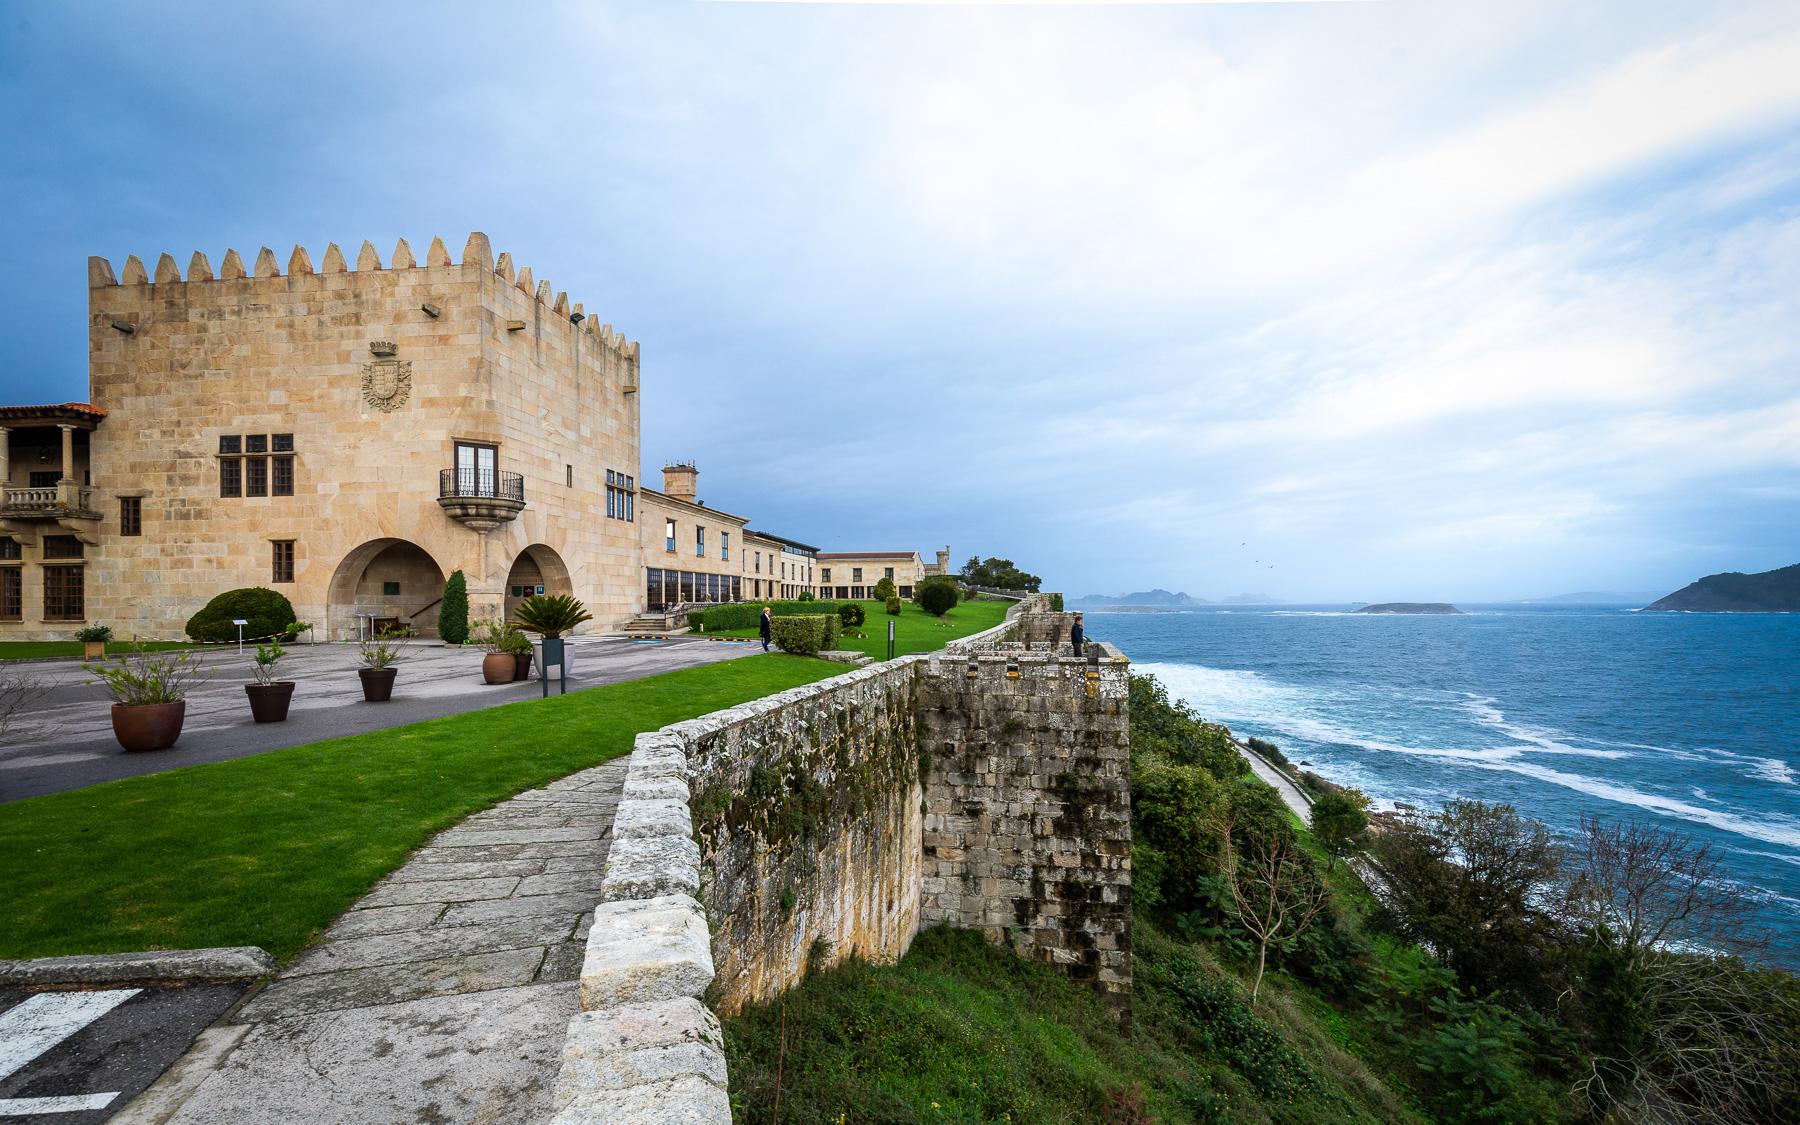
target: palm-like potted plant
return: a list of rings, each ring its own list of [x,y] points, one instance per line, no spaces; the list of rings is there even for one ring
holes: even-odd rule
[[[88,625],[75,632],[74,639],[84,644],[84,659],[91,660],[104,659],[106,643],[113,639],[113,631],[108,625]]]
[[[168,748],[178,740],[185,718],[185,700],[190,687],[205,676],[203,670],[191,663],[193,654],[189,651],[152,653],[134,645],[131,653],[112,662],[82,665],[113,695],[111,719],[116,740],[126,751],[144,751]]]
[[[268,644],[258,644],[253,665],[254,682],[243,685],[250,702],[253,720],[258,723],[286,721],[295,686],[295,681],[278,681],[274,679],[274,667],[286,654],[278,639],[271,638]]]
[[[394,666],[402,656],[405,639],[412,635],[412,629],[403,627],[384,629],[359,642],[359,659],[362,665],[358,670],[366,702],[385,702],[390,700],[397,670]]]
[[[515,624],[525,631],[538,634],[542,638],[538,654],[540,676],[548,678],[552,664],[559,668],[558,676],[568,675],[570,669],[562,636],[591,619],[582,602],[570,595],[536,595],[523,600],[515,610]]]
[[[516,663],[511,652],[506,648],[507,638],[512,631],[505,622],[497,619],[482,619],[474,623],[473,636],[486,653],[483,659],[482,670],[485,684],[494,685],[510,683],[515,679]]]

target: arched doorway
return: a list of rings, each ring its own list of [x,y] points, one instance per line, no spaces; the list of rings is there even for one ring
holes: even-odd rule
[[[367,542],[349,552],[334,571],[328,594],[328,635],[335,640],[355,639],[358,632],[358,614],[375,614],[377,620],[409,627],[419,636],[437,636],[437,605],[441,598],[446,575],[428,553],[410,541],[387,537]]]
[[[552,549],[542,544],[533,544],[526,547],[513,561],[506,583],[504,609],[506,620],[512,620],[517,606],[524,598],[540,593],[551,595],[572,595],[574,591],[569,572],[559,555]]]

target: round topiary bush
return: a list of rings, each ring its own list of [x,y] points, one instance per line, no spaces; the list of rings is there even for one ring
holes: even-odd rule
[[[871,595],[874,600],[884,601],[897,595],[897,589],[892,579],[884,577],[876,583]]]
[[[837,613],[844,628],[853,628],[861,626],[865,620],[865,611],[861,604],[856,602],[844,602],[837,605]]]
[[[278,592],[263,587],[252,587],[228,591],[215,597],[201,610],[190,618],[186,625],[186,634],[195,641],[224,642],[238,640],[238,628],[232,621],[241,617],[249,623],[243,627],[244,639],[286,636],[295,620],[295,612],[289,600]]]
[[[885,604],[886,613],[890,615],[897,616],[901,614],[902,610],[902,600],[896,595],[887,598]]]
[[[959,599],[958,591],[954,581],[946,577],[935,576],[925,579],[915,590],[915,597],[921,607],[934,616],[942,617],[948,610],[956,605]]]

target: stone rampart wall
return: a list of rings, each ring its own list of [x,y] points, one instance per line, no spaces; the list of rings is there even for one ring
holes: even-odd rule
[[[1124,1015],[1130,1002],[1129,815],[1124,658],[1106,648],[1090,661],[1061,657],[1014,642],[1023,615],[1044,606],[1036,599],[1011,611],[1005,624],[931,655],[902,658],[639,736],[632,754],[582,975],[582,1012],[570,1024],[556,1098],[557,1122],[730,1121],[723,1043],[717,1017],[791,989],[810,971],[851,955],[889,963],[903,955],[922,923],[971,926],[1031,957],[1093,982]]]

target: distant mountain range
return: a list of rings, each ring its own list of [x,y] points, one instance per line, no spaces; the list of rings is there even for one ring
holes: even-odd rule
[[[1150,590],[1117,595],[1091,594],[1076,598],[1066,603],[1072,608],[1090,609],[1105,608],[1184,609],[1217,604],[1238,605],[1267,604],[1280,604],[1278,600],[1263,594],[1242,593],[1226,597],[1217,602],[1194,597],[1184,592],[1173,592],[1158,588]]]
[[[1521,599],[1520,604],[1561,604],[1646,606],[1659,596],[1654,592],[1621,593],[1596,591],[1582,591],[1551,596],[1526,599]]]
[[[1728,572],[1709,575],[1646,606],[1646,611],[1731,612],[1800,612],[1800,563],[1787,567],[1755,574]]]

